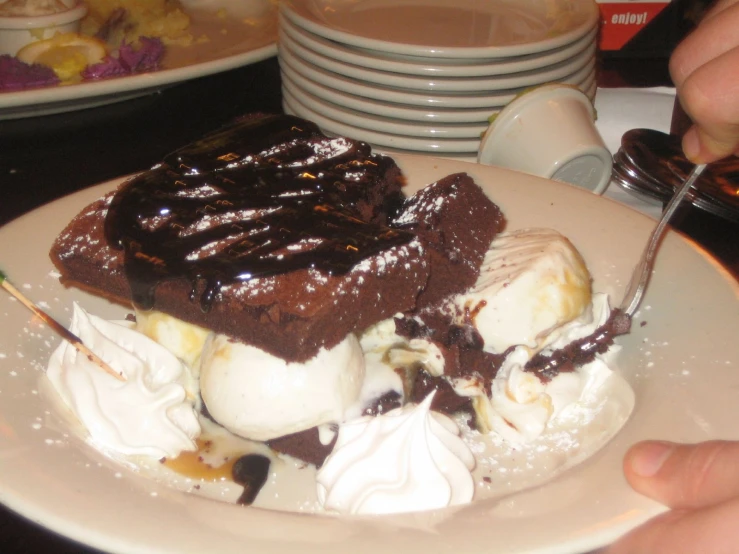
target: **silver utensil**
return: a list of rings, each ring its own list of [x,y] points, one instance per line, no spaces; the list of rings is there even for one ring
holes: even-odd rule
[[[634,315],[641,302],[649,281],[652,271],[656,254],[660,243],[666,229],[667,223],[702,172],[706,168],[706,164],[699,164],[694,167],[682,185],[678,188],[670,201],[665,208],[660,219],[651,234],[645,249],[638,263],[635,267],[628,287],[619,309],[630,318]]]
[[[612,182],[630,194],[650,204],[665,205],[688,176],[694,166],[683,154],[680,137],[649,129],[632,129],[623,134],[619,150],[613,156]],[[711,164],[706,173],[710,174],[710,178],[701,180],[700,186],[693,189],[688,196],[692,205],[700,210],[733,222],[739,222],[739,158],[729,157]]]

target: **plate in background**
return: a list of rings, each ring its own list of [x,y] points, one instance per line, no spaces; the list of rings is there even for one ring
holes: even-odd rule
[[[384,52],[418,56],[462,59],[499,58],[539,53],[569,44],[581,38],[597,27],[600,14],[597,4],[592,0],[478,0],[460,3],[456,0],[369,0],[359,3],[352,0],[287,0],[281,4],[281,12],[297,26],[327,39],[360,48]]]
[[[282,82],[283,92],[304,106],[326,117],[362,128],[384,133],[404,135],[412,137],[459,138],[479,140],[481,135],[488,127],[488,123],[460,124],[428,122],[411,122],[394,118],[368,114],[345,108],[319,98],[296,87],[288,78]]]
[[[596,44],[594,40],[587,44],[584,49],[566,60],[547,67],[517,73],[488,76],[465,77],[428,75],[424,76],[413,75],[363,67],[337,60],[306,48],[293,39],[286,32],[280,32],[280,48],[287,48],[297,57],[325,70],[369,83],[417,91],[462,92],[472,92],[493,91],[525,87],[530,87],[568,77],[595,60]]]
[[[288,90],[283,89],[283,107],[286,112],[315,122],[325,133],[336,136],[347,136],[367,142],[374,146],[381,147],[400,148],[420,153],[437,153],[441,155],[445,153],[477,153],[480,142],[479,134],[476,138],[447,138],[430,136],[418,137],[375,130],[348,122],[346,119],[339,120],[328,116],[307,106],[292,96]]]
[[[473,77],[497,75],[540,69],[569,59],[582,50],[595,39],[598,29],[594,29],[582,38],[570,44],[544,53],[498,59],[483,60],[478,63],[467,60],[415,57],[369,51],[355,48],[322,38],[294,25],[285,17],[281,15],[279,24],[281,30],[301,45],[325,56],[362,67],[411,75],[455,77]]]
[[[475,93],[471,92],[446,93],[440,92],[424,92],[386,87],[340,75],[320,68],[298,57],[282,44],[279,45],[279,57],[282,71],[290,77],[295,73],[335,90],[337,94],[347,93],[374,99],[416,106],[455,108],[491,108],[503,106],[509,102],[519,93],[526,89],[526,87],[497,91]],[[558,81],[567,84],[579,85],[588,80],[595,73],[594,60],[576,72]]]
[[[225,71],[255,63],[273,56],[277,53],[277,12],[271,0],[244,0],[235,7],[226,0],[187,0],[183,2],[192,20],[192,31],[196,38],[204,33],[210,39],[206,42],[199,42],[187,47],[170,46],[163,62],[163,68],[158,71],[83,83],[10,92],[0,92],[0,120],[38,116],[89,108],[122,101],[149,94],[184,81]],[[236,17],[230,19],[219,17],[216,12],[220,9],[233,10]]]

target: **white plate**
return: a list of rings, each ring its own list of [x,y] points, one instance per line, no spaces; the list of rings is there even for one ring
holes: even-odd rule
[[[483,63],[470,63],[466,60],[454,60],[439,58],[401,57],[380,52],[375,52],[354,48],[320,37],[292,24],[284,15],[280,15],[279,23],[281,31],[304,47],[330,58],[362,67],[410,75],[421,75],[429,77],[477,77],[508,74],[544,68],[567,60],[584,49],[596,38],[597,27],[577,41],[554,50],[542,53],[487,61]]]
[[[283,108],[285,112],[311,120],[317,123],[326,134],[340,136],[350,136],[369,143],[376,148],[445,157],[449,155],[469,157],[477,154],[482,136],[478,133],[472,137],[454,137],[461,129],[445,129],[441,127],[409,127],[401,122],[385,120],[330,107],[325,104],[310,106],[295,97],[287,87],[283,87]],[[584,90],[592,100],[595,90],[594,77]],[[414,133],[403,134],[403,130]]]
[[[282,72],[282,83],[289,83],[294,88],[298,88],[329,103],[369,114],[415,122],[421,122],[429,124],[444,123],[456,123],[461,124],[478,123],[487,124],[489,117],[499,111],[501,107],[485,108],[471,108],[463,109],[431,107],[427,108],[411,106],[371,99],[346,93],[340,93],[321,84],[305,78],[294,71],[289,74]],[[584,83],[578,85],[592,100],[595,95],[595,77],[593,73]]]
[[[491,108],[504,106],[527,87],[482,93],[460,92],[454,93],[432,92],[420,92],[386,87],[342,76],[320,68],[294,55],[280,43],[279,48],[279,57],[282,70],[290,77],[297,73],[308,79],[338,91],[373,99],[415,106],[454,108]],[[594,61],[590,61],[579,71],[557,81],[568,84],[580,85],[594,73]]]
[[[118,78],[75,84],[12,92],[0,92],[0,119],[7,119],[36,116],[88,108],[125,100],[150,93],[159,89],[191,79],[225,71],[258,62],[276,54],[277,26],[277,16],[275,6],[268,0],[244,0],[234,7],[228,0],[188,0],[185,4],[192,6],[188,11],[192,18],[192,33],[197,37],[206,33],[209,38],[208,42],[198,43],[185,47],[170,46],[163,63],[163,70]],[[215,13],[220,9],[225,9],[235,17],[222,18]]]
[[[502,107],[494,107],[477,109],[431,108],[427,109],[380,101],[335,91],[303,77],[297,73],[284,71],[281,75],[283,84],[300,100],[300,95],[295,95],[296,91],[322,101],[332,106],[347,108],[363,114],[367,117],[377,116],[411,122],[423,123],[436,126],[456,123],[464,125],[474,124],[487,126],[490,116],[498,113]],[[579,87],[593,101],[596,93],[595,75],[593,72]]]
[[[367,49],[411,55],[456,58],[497,58],[523,55],[551,50],[573,42],[585,35],[598,25],[599,7],[591,0],[478,0],[467,2],[452,0],[368,0],[361,2],[350,0],[287,0],[281,4],[282,12],[296,25],[310,32],[341,43]]]
[[[432,123],[417,123],[375,115],[369,115],[359,111],[344,108],[303,91],[285,78],[282,83],[283,89],[283,95],[288,95],[306,107],[329,118],[367,129],[383,133],[397,134],[415,137],[442,138],[462,138],[480,140],[481,134],[489,127],[487,122],[474,124]]]
[[[244,552],[322,554],[397,552],[420,554],[461,551],[467,554],[558,554],[580,552],[599,547],[662,509],[630,490],[621,474],[621,459],[628,446],[645,437],[694,442],[711,438],[739,439],[736,391],[739,386],[737,284],[704,253],[671,231],[664,241],[643,307],[631,335],[622,337],[619,365],[635,390],[637,403],[630,422],[602,451],[583,464],[544,486],[497,501],[479,501],[461,510],[361,519],[321,517],[245,508],[180,492],[126,469],[96,453],[60,423],[39,384],[50,350],[59,341],[18,303],[0,295],[0,451],[2,455],[0,501],[30,519],[67,536],[100,549],[116,553],[240,554]],[[469,171],[503,209],[511,229],[533,226],[557,227],[580,248],[594,275],[594,289],[612,293],[618,300],[654,221],[620,205],[577,188],[495,168],[442,160],[398,155],[397,160],[408,177],[411,190],[455,171]],[[80,209],[114,185],[109,184],[85,190],[48,205],[0,228],[0,259],[17,286],[65,322],[73,299],[106,318],[120,316],[123,310],[73,289],[64,289],[53,274],[47,251],[55,236]]]
[[[494,91],[515,88],[528,87],[564,78],[580,69],[589,63],[594,63],[597,45],[593,39],[584,49],[568,59],[551,66],[518,73],[489,76],[468,77],[418,76],[362,67],[328,57],[304,47],[291,39],[286,33],[280,32],[280,48],[286,48],[295,56],[328,71],[366,82],[380,85],[417,91],[466,92]]]
[[[406,120],[431,123],[437,122],[448,123],[485,123],[492,114],[497,112],[500,108],[463,109],[427,108],[411,106],[381,101],[336,91],[321,84],[305,78],[296,72],[286,73],[282,72],[282,83],[289,83],[322,99],[331,103],[366,113]]]
[[[418,137],[373,130],[366,127],[347,123],[348,119],[337,120],[313,109],[308,107],[293,97],[288,90],[283,89],[283,109],[288,113],[313,121],[327,134],[339,136],[349,136],[369,143],[374,146],[404,149],[420,153],[468,153],[477,152],[480,142],[480,138],[444,138],[431,136],[423,137]]]

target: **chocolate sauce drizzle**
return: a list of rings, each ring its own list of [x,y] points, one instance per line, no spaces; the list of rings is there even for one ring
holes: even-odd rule
[[[251,505],[254,501],[265,484],[269,475],[270,461],[268,457],[258,454],[248,454],[240,457],[234,464],[232,471],[232,477],[235,483],[242,485],[245,488],[236,503],[243,505]]]
[[[279,115],[244,118],[167,156],[163,163],[125,184],[114,196],[106,220],[106,236],[110,244],[125,250],[125,268],[135,305],[143,309],[153,308],[155,288],[163,281],[180,278],[190,280],[192,301],[200,293],[201,308],[207,312],[223,286],[237,282],[311,267],[332,274],[344,274],[364,258],[411,240],[413,234],[405,230],[388,228],[382,219],[368,218],[358,207],[376,180],[384,175],[392,159],[372,154],[367,143],[324,136],[314,124],[296,117]],[[401,199],[389,199],[383,215],[399,207]]]

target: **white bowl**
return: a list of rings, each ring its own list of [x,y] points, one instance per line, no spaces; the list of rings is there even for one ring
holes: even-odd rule
[[[594,124],[595,112],[593,104],[583,92],[573,87],[556,84],[541,86],[515,99],[500,112],[485,133],[480,144],[478,158],[479,163],[503,167],[574,184],[600,194],[605,191],[611,177],[612,157]]]
[[[468,77],[418,76],[362,67],[328,57],[304,47],[281,30],[280,35],[281,46],[287,48],[296,56],[328,71],[359,80],[386,86],[417,91],[468,92],[493,91],[533,86],[548,82],[557,81],[577,71],[587,64],[595,60],[596,44],[594,40],[583,50],[572,57],[556,64],[542,68],[518,73],[489,76]]]
[[[25,16],[0,16],[0,55],[7,54],[14,56],[22,48],[28,44],[41,40],[50,38],[59,33],[78,32],[80,27],[80,21],[87,14],[88,8],[84,3],[78,0],[61,0],[70,9],[49,15]]]
[[[330,58],[361,67],[410,75],[421,75],[431,77],[475,77],[499,75],[528,71],[547,67],[569,59],[581,52],[596,39],[597,26],[584,37],[562,47],[544,52],[508,58],[485,60],[477,62],[461,59],[430,58],[405,56],[392,53],[376,52],[352,47],[320,37],[294,25],[284,15],[280,15],[280,28],[286,35],[306,48]]]
[[[295,73],[338,91],[384,101],[415,106],[454,108],[493,108],[503,106],[528,87],[478,93],[460,92],[454,93],[432,92],[421,92],[384,86],[343,76],[333,72],[322,69],[292,53],[284,44],[279,44],[279,58],[282,69],[290,78]],[[591,60],[582,69],[557,81],[565,84],[580,85],[594,73],[595,60]]]
[[[510,57],[542,52],[563,46],[581,38],[597,26],[600,12],[594,0],[487,0],[483,2],[461,2],[457,0],[366,0],[359,2],[352,0],[285,0],[279,4],[283,14],[296,25],[310,32],[340,43],[378,51],[420,56],[465,59]]]

